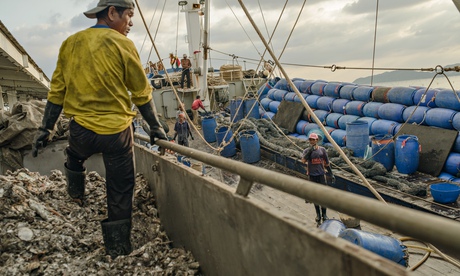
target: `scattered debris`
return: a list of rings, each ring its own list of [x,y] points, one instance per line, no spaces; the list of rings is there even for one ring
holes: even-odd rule
[[[53,171],[49,177],[22,169],[0,176],[0,275],[173,275],[199,275],[200,266],[189,251],[171,247],[172,242],[163,231],[154,200],[147,183],[141,175],[137,176],[133,207],[133,226],[131,238],[134,250],[129,256],[120,256],[113,260],[105,252],[103,244],[100,223],[106,216],[105,180],[95,172],[90,172],[87,176],[85,201],[82,207],[71,200],[66,191],[65,176],[58,170]]]

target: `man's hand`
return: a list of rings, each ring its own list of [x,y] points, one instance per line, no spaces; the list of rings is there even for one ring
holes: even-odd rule
[[[32,147],[32,155],[33,157],[37,157],[38,155],[38,149],[41,147],[46,147],[49,139],[50,133],[48,130],[41,127],[40,127],[37,132],[34,138],[34,141]]]
[[[157,139],[166,140],[167,142],[168,138],[167,138],[165,133],[163,129],[164,128],[157,127],[153,127],[155,128],[151,128],[150,133],[150,144],[153,145],[155,144],[156,140]]]

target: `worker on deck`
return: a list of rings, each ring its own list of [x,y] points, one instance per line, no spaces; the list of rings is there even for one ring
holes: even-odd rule
[[[332,173],[327,153],[325,148],[318,145],[318,141],[319,137],[316,133],[311,133],[309,136],[310,147],[304,150],[302,156],[302,162],[307,164],[307,168],[306,173],[309,177],[310,181],[326,185],[325,173],[332,175]],[[314,204],[317,216],[316,216],[315,220],[318,226],[321,224],[321,218],[323,222],[329,219],[326,214],[327,208]]]
[[[171,68],[172,68],[175,73],[178,69],[181,63],[179,58],[175,55],[172,53],[169,54]]]
[[[175,140],[177,136],[177,142],[180,146],[181,145],[189,147],[188,137],[189,135],[193,141],[194,140],[193,136],[191,132],[190,126],[186,120],[185,118],[185,114],[181,113],[178,116],[178,120],[175,124],[174,131],[175,129],[175,134],[173,138],[173,140]]]
[[[187,88],[191,88],[191,77],[190,75],[191,63],[190,59],[188,59],[186,54],[183,54],[183,59],[181,59],[182,69],[181,80],[180,84],[182,89],[184,88],[184,83],[186,77],[187,80]]]
[[[196,98],[192,104],[191,108],[193,117],[193,122],[197,128],[201,128],[198,123],[198,110],[200,107],[203,111],[207,113],[200,96],[201,95],[197,95]]]
[[[33,147],[33,155],[37,157],[38,149],[46,144],[62,109],[65,115],[71,119],[69,125],[70,135],[68,139],[69,145],[66,149],[65,173],[67,178],[67,189],[69,196],[82,203],[84,199],[86,169],[83,163],[93,154],[102,153],[106,171],[107,206],[108,216],[101,224],[106,253],[113,258],[129,254],[132,250],[130,239],[131,229],[133,195],[136,176],[134,166],[132,121],[137,113],[130,108],[134,103],[150,127],[150,138],[153,145],[157,139],[167,140],[166,135],[159,121],[152,98],[152,89],[144,73],[135,45],[127,36],[133,24],[132,20],[135,6],[132,0],[100,0],[98,6],[83,13],[90,19],[97,18],[96,25],[72,35],[65,40],[60,49],[56,68],[53,74],[42,123],[35,137]]]

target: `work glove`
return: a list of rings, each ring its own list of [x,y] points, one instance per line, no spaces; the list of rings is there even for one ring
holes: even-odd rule
[[[48,101],[45,107],[44,116],[42,122],[42,126],[38,130],[34,138],[34,141],[32,147],[32,156],[37,158],[39,148],[46,147],[49,139],[50,134],[50,130],[54,130],[54,126],[60,115],[62,110],[62,106],[54,104]]]
[[[194,138],[195,137],[191,136],[191,139],[194,140]]]
[[[174,138],[173,136],[172,140],[175,140],[177,136],[177,133],[175,133]]]
[[[150,145],[154,145],[157,139],[166,140],[168,140],[165,132],[157,117],[155,105],[154,107],[153,99],[147,103],[141,106],[138,106],[138,108],[145,121],[148,123],[150,129],[149,133],[150,139]]]

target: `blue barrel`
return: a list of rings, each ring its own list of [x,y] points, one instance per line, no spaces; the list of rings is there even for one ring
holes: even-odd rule
[[[448,173],[456,177],[460,172],[460,153],[457,153],[451,152],[448,156],[443,168],[443,171]]]
[[[256,118],[256,119],[260,118],[260,116],[257,101],[255,98],[247,98],[249,99],[245,99],[243,103],[243,113],[244,117],[249,118]]]
[[[372,101],[377,102],[385,103],[389,103],[388,94],[388,93],[391,88],[392,87],[377,87],[373,90],[372,95]]]
[[[340,98],[344,99],[353,100],[353,91],[358,87],[355,85],[344,85],[340,90]]]
[[[452,151],[455,152],[460,153],[460,131],[457,136],[456,140],[453,146]]]
[[[454,129],[453,124],[454,117],[456,114],[458,112],[450,109],[442,108],[432,108],[427,111],[426,116],[426,124],[430,126],[433,126],[448,129]]]
[[[374,87],[368,86],[358,86],[357,88],[353,90],[353,100],[361,101],[365,102],[369,102],[371,100]]]
[[[299,134],[305,134],[305,129],[306,125],[310,124],[309,123],[308,121],[303,120],[299,120],[297,124],[296,125],[296,132]]]
[[[309,124],[305,125],[304,129],[305,135],[308,134],[311,130],[315,129],[319,129],[320,127],[315,123],[307,123]]]
[[[317,101],[317,108],[322,110],[331,111],[332,109],[332,105],[335,100],[335,98],[324,96],[322,97],[320,97]]]
[[[329,82],[324,88],[324,95],[335,98],[339,98],[339,92],[342,86],[341,83],[337,82]]]
[[[265,98],[272,87],[268,81],[266,84],[261,86],[258,91],[257,94],[259,98],[260,99]]]
[[[236,98],[238,99],[234,99],[230,100],[230,104],[231,120],[232,122],[236,122],[244,118],[244,109],[242,104],[243,102],[241,98]]]
[[[313,112],[323,125],[326,123],[326,117],[330,114],[329,112],[324,110],[321,110],[317,109],[319,110],[314,110]],[[316,123],[312,117],[313,116],[309,116],[309,122],[314,123]]]
[[[355,229],[346,229],[338,236],[344,239],[359,246],[375,253],[381,256],[399,264],[406,267],[408,266],[408,251],[406,246],[404,246],[400,240],[387,236],[379,234],[367,232]]]
[[[268,111],[269,109],[269,104],[274,100],[271,100],[271,99],[267,97],[267,98],[262,99],[260,102],[260,103],[265,110]]]
[[[284,98],[285,101],[293,102],[296,95],[296,93],[294,92],[290,92],[286,94]]]
[[[259,108],[259,113],[260,117],[257,119],[263,118],[263,116],[265,113],[266,112],[263,108],[259,107],[258,110]]]
[[[426,106],[432,108],[433,108],[437,107],[435,103],[435,97],[439,90],[437,89],[430,89],[426,90],[426,88],[422,88],[417,90],[414,96],[414,105],[418,105],[420,102],[420,106]]]
[[[347,140],[346,144],[347,148],[353,150],[353,156],[363,158],[368,145],[369,145],[369,130],[367,121],[357,120],[353,122],[348,122],[346,125],[346,140]]]
[[[365,107],[366,103],[362,101],[349,101],[345,107],[345,113],[349,115],[364,116],[363,109]]]
[[[363,108],[363,115],[367,117],[371,117],[379,119],[378,112],[379,108],[385,103],[377,102],[368,102]]]
[[[272,89],[270,89],[267,94],[266,97],[267,98],[271,99],[269,100],[274,100],[274,93],[278,90],[274,88]]]
[[[346,130],[346,125],[348,122],[352,122],[359,119],[361,117],[354,115],[344,115],[340,117],[338,121],[339,128],[343,130]]]
[[[299,80],[291,79],[292,82],[299,92],[300,92],[300,87],[302,83],[305,80]],[[288,83],[287,91],[291,92],[295,92],[295,91],[292,86]]]
[[[460,98],[460,92],[456,91],[457,97],[452,90],[442,89],[444,90],[441,90],[436,94],[435,101],[436,106],[442,108],[451,109],[456,111],[460,111],[460,101],[457,99]]]
[[[369,135],[373,135],[374,133],[372,131],[372,125],[377,119],[378,121],[378,119],[371,117],[360,117],[359,120],[366,121],[368,122],[369,134]]]
[[[458,112],[454,115],[452,124],[453,128],[459,131],[460,131],[460,112]]]
[[[371,133],[375,134],[373,135],[383,134],[381,135],[385,135],[387,134],[392,135],[395,133],[394,131],[397,126],[400,125],[400,124],[394,121],[387,120],[381,119],[377,119],[379,120],[374,121],[371,127]]]
[[[346,229],[346,227],[340,220],[334,219],[329,219],[325,221],[319,226],[319,230],[320,229],[332,235],[332,236],[337,237]]]
[[[311,85],[316,81],[312,80],[306,80],[302,82],[300,86],[300,92],[302,93],[311,94]]]
[[[294,102],[301,102],[301,101],[297,95],[298,94],[296,94],[293,99]],[[309,94],[301,93],[302,97],[303,98],[305,99],[308,95]]]
[[[337,129],[340,128],[338,123],[340,118],[345,115],[338,113],[330,113],[326,118],[326,125]]]
[[[226,126],[219,126],[221,127],[217,127],[215,131],[215,135],[217,140],[217,144],[220,148],[223,144],[224,141],[226,143],[229,142],[233,135],[232,130],[230,129]],[[235,142],[233,138],[230,143],[224,147],[222,151],[220,153],[221,156],[226,157],[230,157],[236,155],[236,151]]]
[[[414,96],[417,90],[416,88],[412,87],[392,87],[388,92],[388,98],[391,103],[396,103],[408,106],[414,105]]]
[[[391,135],[376,135],[371,139],[372,143],[372,152],[373,160],[380,163],[385,167],[387,171],[392,171],[395,163],[395,147],[394,142]]]
[[[206,116],[202,118],[202,126],[203,134],[205,141],[211,143],[216,141],[216,137],[214,132],[217,126],[215,118],[212,116]]]
[[[345,113],[345,106],[351,101],[347,99],[336,99],[332,104],[332,111],[336,113],[346,114]]]
[[[308,137],[305,135],[300,135],[296,137],[299,139],[304,140],[308,140]]]
[[[346,131],[341,129],[337,129],[333,131],[330,134],[333,139],[340,147],[344,147],[346,144]]]
[[[276,90],[273,94],[273,100],[281,102],[284,98],[285,96],[288,92],[289,91],[283,90]]]
[[[278,108],[280,104],[280,102],[278,101],[273,101],[271,102],[270,102],[269,106],[269,110],[274,113],[276,114],[278,110]]]
[[[309,106],[313,109],[317,109],[317,102],[320,97],[321,96],[315,95],[310,95],[305,98],[305,99]]]
[[[415,135],[401,135],[396,138],[395,149],[395,164],[398,171],[403,174],[411,174],[416,172],[419,164],[419,157],[420,147],[418,139]]]
[[[379,118],[398,122],[404,122],[403,117],[403,113],[405,109],[405,106],[400,104],[392,103],[386,103],[379,107],[378,114]]]
[[[314,95],[323,96],[324,94],[324,87],[326,86],[327,82],[320,81],[316,81],[316,82],[312,84],[311,89],[311,93]]]
[[[260,159],[260,145],[258,136],[255,130],[247,130],[239,133],[239,137],[242,156],[243,162],[248,163],[254,163],[259,161]]]
[[[325,127],[325,128],[330,136],[331,133],[333,133],[331,132],[337,129],[332,127],[326,126]],[[327,137],[328,136],[324,135],[324,139],[323,144],[326,143],[330,142]]]
[[[268,111],[264,113],[262,117],[263,118],[269,120],[276,114],[270,111]]]
[[[281,79],[277,82],[276,83],[274,86],[274,88],[287,91],[288,87],[288,83],[286,79],[282,78],[284,79]]]
[[[438,177],[438,178],[448,181],[453,181],[455,178],[456,177],[446,172],[441,172],[439,176]]]
[[[406,107],[403,113],[403,121],[409,123],[423,124],[426,125],[425,119],[426,117],[427,111],[431,108],[424,106],[410,106]]]

